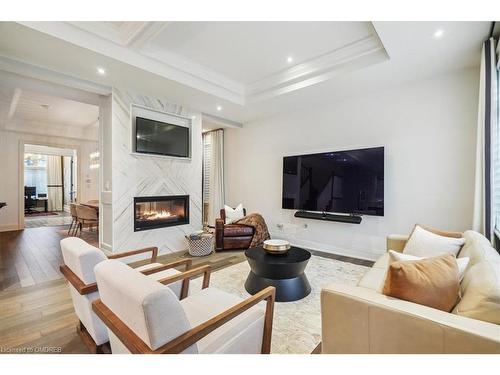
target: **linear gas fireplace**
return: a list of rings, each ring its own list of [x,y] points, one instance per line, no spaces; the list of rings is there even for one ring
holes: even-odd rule
[[[187,224],[189,224],[189,195],[178,195],[174,196],[134,197],[134,231],[139,231],[159,228]]]

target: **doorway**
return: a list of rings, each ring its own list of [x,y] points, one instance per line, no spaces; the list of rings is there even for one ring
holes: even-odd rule
[[[68,225],[73,221],[70,212],[70,204],[76,202],[77,196],[77,153],[75,149],[63,148],[42,145],[24,144],[24,219],[26,228]]]

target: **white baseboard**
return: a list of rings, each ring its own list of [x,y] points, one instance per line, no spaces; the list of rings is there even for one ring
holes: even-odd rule
[[[101,249],[106,251],[112,253],[112,246],[106,243],[102,242],[100,245],[100,247]]]
[[[302,247],[307,249],[329,253],[349,257],[361,259],[371,261],[376,261],[383,253],[383,251],[379,253],[373,253],[368,251],[352,250],[340,248],[333,245],[307,240],[293,238],[290,236],[284,235],[283,232],[272,232],[271,235],[274,238],[282,238],[287,240],[294,246]]]
[[[6,224],[0,225],[0,232],[4,232],[9,231],[19,230],[19,226],[16,222],[16,224]]]

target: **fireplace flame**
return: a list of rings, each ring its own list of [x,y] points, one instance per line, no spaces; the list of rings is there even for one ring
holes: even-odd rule
[[[168,211],[164,210],[158,211],[154,210],[152,211],[145,211],[142,215],[144,219],[149,220],[153,220],[164,219],[173,217],[178,216],[172,214]]]

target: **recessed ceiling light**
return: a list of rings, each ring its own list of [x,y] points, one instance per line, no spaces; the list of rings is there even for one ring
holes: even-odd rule
[[[444,35],[444,31],[443,29],[439,29],[435,31],[434,34],[434,38],[438,38],[437,39],[442,37]]]
[[[222,109],[222,107],[220,106],[218,106],[216,107],[217,111],[221,111]]]
[[[41,104],[41,107],[45,109],[46,110],[48,110],[50,107],[50,105],[46,104]]]
[[[105,75],[106,74],[106,70],[104,68],[100,67],[97,68],[97,73],[101,75]]]
[[[293,61],[293,57],[291,56],[290,56],[287,58],[287,62],[290,63],[294,62]]]

